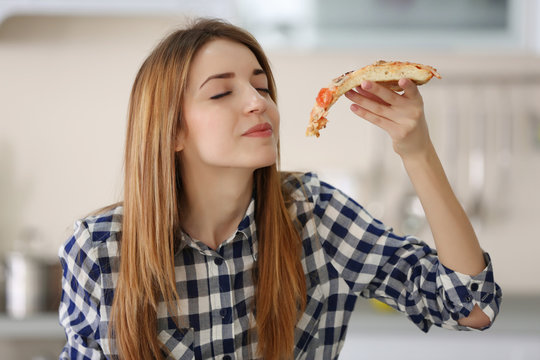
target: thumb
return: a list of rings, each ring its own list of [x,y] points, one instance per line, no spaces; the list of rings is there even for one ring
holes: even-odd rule
[[[398,84],[404,91],[403,97],[404,96],[410,99],[420,98],[421,97],[417,86],[412,80],[405,78],[401,78],[398,82]]]

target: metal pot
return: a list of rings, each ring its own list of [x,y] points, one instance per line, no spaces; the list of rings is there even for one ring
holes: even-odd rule
[[[34,314],[45,311],[47,304],[47,265],[40,259],[21,252],[12,252],[7,255],[6,260],[6,311],[8,315],[17,318],[22,318]]]

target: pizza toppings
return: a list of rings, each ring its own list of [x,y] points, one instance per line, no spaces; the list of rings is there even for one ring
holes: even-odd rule
[[[408,78],[415,82],[417,85],[421,85],[429,81],[433,76],[441,78],[436,69],[430,66],[415,63],[405,62],[388,62],[380,60],[374,64],[367,66],[355,71],[348,72],[332,80],[331,84],[327,87],[321,89],[316,98],[316,103],[311,112],[309,125],[306,131],[306,135],[310,136],[314,135],[319,137],[319,130],[325,128],[328,121],[326,117],[330,108],[338,99],[342,95],[346,92],[360,85],[365,80],[377,82],[395,91],[403,90],[397,85],[400,78]]]
[[[319,93],[316,99],[316,103],[320,106],[322,107],[326,107],[331,104],[331,103],[333,99],[333,92],[328,88],[322,88]]]

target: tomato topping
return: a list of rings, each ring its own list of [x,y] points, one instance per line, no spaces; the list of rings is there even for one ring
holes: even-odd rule
[[[333,94],[331,90],[327,88],[322,88],[319,93],[316,99],[317,104],[322,107],[325,108],[329,105],[330,105],[333,99]]]

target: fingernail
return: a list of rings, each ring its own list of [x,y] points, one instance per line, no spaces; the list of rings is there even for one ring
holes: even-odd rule
[[[364,80],[361,84],[362,89],[367,90],[369,90],[371,87],[371,82],[370,82],[366,80]]]

